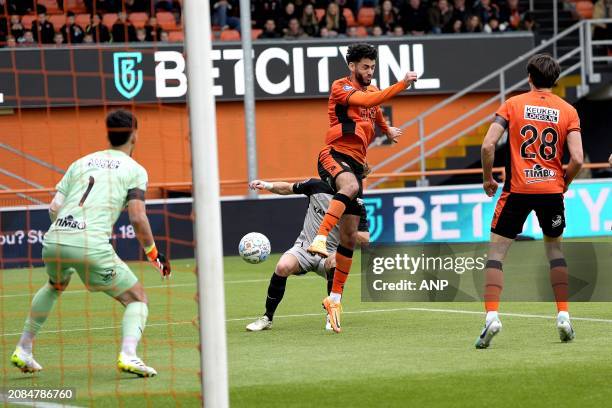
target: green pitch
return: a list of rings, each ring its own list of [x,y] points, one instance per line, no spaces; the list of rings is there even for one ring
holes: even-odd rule
[[[503,330],[488,350],[474,350],[473,343],[483,324],[482,306],[477,303],[361,303],[359,275],[349,278],[345,295],[342,335],[325,332],[320,302],[325,293],[325,281],[314,274],[290,278],[271,331],[247,333],[244,326],[263,313],[268,280],[278,256],[260,265],[250,265],[235,257],[225,258],[229,366],[231,403],[235,407],[339,406],[354,407],[470,407],[484,405],[499,407],[536,406],[603,407],[612,399],[608,375],[612,361],[612,303],[583,303],[570,305],[577,337],[574,343],[560,344],[554,324],[555,307],[551,303],[502,303]],[[115,359],[120,346],[122,307],[102,294],[86,294],[77,276],[49,319],[35,347],[35,357],[46,369],[36,376],[22,374],[7,363],[19,335],[31,296],[46,281],[41,269],[0,270],[0,323],[1,339],[0,387],[76,387],[77,399],[69,404],[80,406],[199,406],[199,361],[197,328],[190,322],[196,317],[194,261],[175,261],[172,281],[164,284],[146,264],[131,265],[147,288],[150,306],[149,321],[139,353],[148,364],[156,368],[160,375],[151,379],[141,379],[115,371]]]

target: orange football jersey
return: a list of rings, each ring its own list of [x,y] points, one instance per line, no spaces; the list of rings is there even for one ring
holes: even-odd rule
[[[508,121],[508,156],[506,162],[506,180],[503,191],[528,194],[540,194],[563,193],[565,185],[562,164],[562,159],[568,133],[572,131],[580,131],[580,121],[575,108],[561,98],[550,92],[535,90],[508,99],[498,110],[496,114]]]

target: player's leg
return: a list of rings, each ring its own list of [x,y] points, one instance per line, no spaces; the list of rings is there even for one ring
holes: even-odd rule
[[[357,241],[358,226],[360,217],[354,213],[360,210],[359,206],[355,200],[348,209],[348,213],[343,216],[340,225],[340,242],[336,251],[335,261],[336,265],[333,277],[332,287],[329,296],[323,300],[323,304],[328,314],[333,330],[338,333],[341,332],[340,317],[342,308],[340,303],[345,283],[349,275],[352,262],[353,251]]]
[[[295,246],[280,258],[271,277],[267,292],[265,307],[266,310],[263,316],[246,326],[247,331],[261,331],[271,328],[274,315],[277,308],[284,296],[288,276],[301,272],[299,259],[300,255]]]
[[[32,350],[33,343],[36,336],[46,321],[55,303],[60,295],[67,287],[70,281],[71,274],[75,271],[71,267],[62,261],[62,257],[67,257],[61,246],[52,244],[43,246],[43,259],[49,280],[44,286],[39,289],[33,298],[29,314],[26,320],[22,334],[14,352],[11,357],[11,363],[24,372],[34,372],[39,371],[43,368],[34,360]]]

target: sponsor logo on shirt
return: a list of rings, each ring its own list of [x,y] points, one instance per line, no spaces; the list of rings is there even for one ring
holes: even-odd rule
[[[91,168],[93,167],[101,169],[118,169],[122,161],[114,159],[106,159],[94,157],[89,159],[87,163],[87,167]]]
[[[524,119],[552,123],[558,123],[560,111],[556,109],[545,107],[528,105],[524,105]]]
[[[69,215],[67,216],[62,218],[58,218],[55,222],[55,226],[62,228],[68,228],[80,230],[85,230],[86,226],[85,222],[74,219],[73,215]]]
[[[528,184],[550,181],[555,179],[556,172],[554,170],[550,169],[544,167],[539,164],[535,164],[532,168],[523,170]]]

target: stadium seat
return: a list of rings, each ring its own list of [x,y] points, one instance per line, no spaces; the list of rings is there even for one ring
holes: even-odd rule
[[[251,38],[254,40],[258,38],[259,36],[263,31],[262,29],[252,29],[251,32]]]
[[[163,30],[170,31],[176,29],[176,22],[175,18],[173,14],[169,12],[158,12],[156,15],[158,23],[162,28]]]
[[[66,16],[62,14],[54,14],[56,15],[51,15],[49,16],[49,20],[53,25],[56,31],[59,31],[66,21]],[[85,28],[84,26],[83,29]]]
[[[360,37],[367,37],[368,35],[368,33],[365,27],[361,26],[357,26],[357,36]]]
[[[80,26],[85,30],[86,28],[90,23],[91,19],[89,14],[78,14],[75,16],[75,20],[76,24]]]
[[[59,8],[56,0],[38,0],[38,4],[41,5],[45,6],[47,11],[47,14],[57,14],[62,12]]]
[[[229,29],[227,30],[223,30],[220,35],[220,40],[223,41],[240,41],[240,34],[237,30]]]
[[[67,12],[69,10],[74,12],[75,13],[84,13],[88,12],[82,0],[64,0],[64,7]]]
[[[348,28],[349,27],[357,25],[353,14],[352,10],[346,7],[343,10],[343,14],[346,20]]]
[[[325,9],[321,8],[317,8],[316,10],[315,8],[315,14],[317,21],[321,21],[321,20],[325,14]]]
[[[134,12],[129,15],[129,21],[133,24],[135,28],[143,28],[146,24],[148,17],[147,13],[141,12]]]
[[[109,28],[109,30],[112,28],[113,24],[117,21],[118,17],[116,13],[107,13],[103,15],[103,21],[102,19],[103,24]]]
[[[183,42],[184,40],[184,35],[182,31],[171,31],[173,32],[169,32],[169,41],[172,42]]]
[[[593,14],[593,4],[590,0],[586,0],[584,1],[578,1],[576,4],[576,10],[579,15],[584,19],[588,19],[592,18]]]
[[[29,30],[30,29],[32,28],[32,22],[37,19],[37,16],[33,15],[23,15],[22,18],[22,23],[25,28]]]
[[[357,20],[359,24],[363,26],[368,27],[372,26],[374,24],[375,16],[375,9],[371,7],[361,7],[363,8],[359,9]]]

